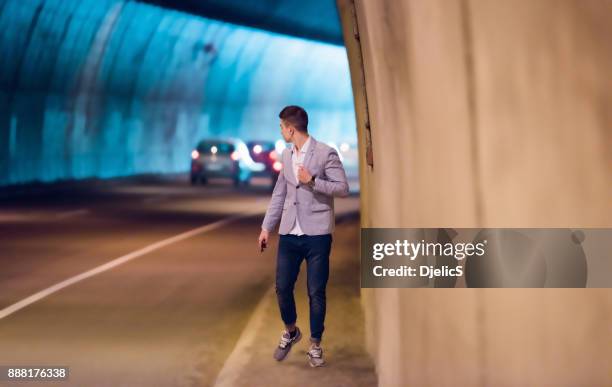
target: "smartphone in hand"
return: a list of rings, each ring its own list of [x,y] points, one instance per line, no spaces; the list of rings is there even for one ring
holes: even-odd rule
[[[266,241],[262,241],[260,244],[260,252],[263,252],[266,247],[267,249],[267,245]]]

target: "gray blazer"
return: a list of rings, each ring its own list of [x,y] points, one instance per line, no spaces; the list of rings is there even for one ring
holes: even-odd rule
[[[348,195],[349,189],[345,172],[336,150],[328,145],[317,141],[311,135],[310,144],[304,159],[304,166],[309,173],[316,177],[314,188],[300,182],[294,174],[292,166],[292,155],[293,149],[286,148],[283,152],[281,158],[283,166],[273,191],[271,199],[262,224],[263,229],[272,231],[280,220],[279,234],[288,234],[294,226],[296,217],[304,234],[309,235],[317,235],[330,234],[334,229],[334,196],[343,197]]]

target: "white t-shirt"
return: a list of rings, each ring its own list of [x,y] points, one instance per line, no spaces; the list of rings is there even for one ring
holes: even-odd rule
[[[306,141],[299,150],[299,152],[293,151],[292,154],[292,164],[294,175],[299,185],[298,170],[299,166],[303,164],[306,153],[310,144],[310,135]],[[296,214],[295,224],[289,233],[293,235],[304,235],[304,234],[299,224],[297,213]]]

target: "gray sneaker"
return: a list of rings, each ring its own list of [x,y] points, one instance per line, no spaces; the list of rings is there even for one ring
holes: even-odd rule
[[[311,367],[320,367],[326,364],[323,358],[323,351],[320,345],[321,344],[318,344],[312,343],[307,353],[309,359],[309,363]]]
[[[275,350],[273,357],[278,361],[284,360],[293,345],[297,343],[302,338],[301,332],[297,326],[296,329],[296,335],[292,338],[287,330],[284,331],[281,337],[279,344]]]

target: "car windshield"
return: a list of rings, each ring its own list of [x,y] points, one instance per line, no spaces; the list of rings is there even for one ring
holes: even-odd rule
[[[205,154],[207,153],[224,154],[231,154],[235,149],[233,144],[229,143],[221,142],[208,141],[204,141],[199,144],[197,148],[198,152]]]

